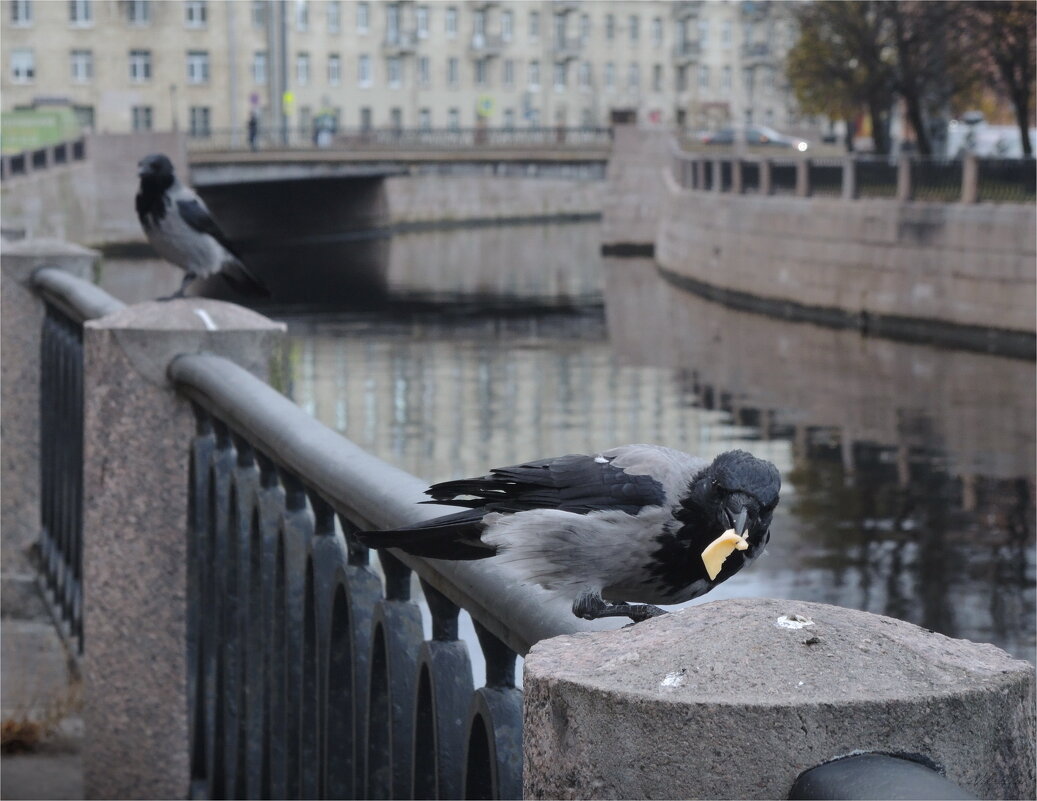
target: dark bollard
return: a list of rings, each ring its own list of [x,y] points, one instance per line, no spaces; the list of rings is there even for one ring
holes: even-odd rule
[[[797,779],[790,792],[789,799],[811,800],[816,799],[856,799],[862,801],[870,799],[904,799],[908,800],[939,799],[954,801],[977,798],[926,765],[911,760],[878,753],[868,753],[841,758],[804,771]]]

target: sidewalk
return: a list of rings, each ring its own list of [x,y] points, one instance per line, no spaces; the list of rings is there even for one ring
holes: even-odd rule
[[[4,572],[0,578],[2,620],[0,624],[0,708],[5,727],[25,721],[40,723],[47,736],[33,751],[0,755],[0,799],[83,799],[82,769],[80,757],[82,723],[78,715],[78,681],[64,644],[47,611],[32,574]]]

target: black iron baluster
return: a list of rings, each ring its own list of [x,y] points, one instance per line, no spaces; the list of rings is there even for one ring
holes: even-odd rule
[[[486,662],[486,686],[475,690],[468,719],[468,731],[465,758],[465,779],[463,797],[469,799],[503,799],[522,798],[522,695],[515,685],[514,679],[516,654],[476,621],[475,626]]]
[[[58,369],[55,324],[52,308],[47,304],[41,334],[41,364],[39,413],[40,417],[40,481],[41,503],[41,528],[39,544],[39,559],[46,586],[52,597],[55,589],[53,566],[52,562],[55,550],[54,533],[55,467],[57,434],[56,429],[56,405]]]
[[[410,601],[410,569],[388,552],[382,551],[379,556],[385,577],[385,599],[377,604],[374,611],[370,687],[368,710],[368,731],[365,797],[373,799],[404,798],[411,792],[411,766],[414,683],[418,649],[424,638],[419,608]]]
[[[215,440],[210,419],[200,407],[195,406],[196,436],[192,441],[189,468],[188,553],[187,591],[188,595],[187,641],[190,754],[191,758],[191,798],[209,798],[207,764],[212,742],[207,737],[206,717],[207,703],[205,677],[211,638],[205,635],[212,604],[209,594],[211,587],[209,554],[211,542],[209,508],[209,472]]]
[[[422,588],[432,616],[433,640],[422,643],[418,659],[417,686],[415,705],[413,752],[414,775],[411,799],[460,798],[463,790],[466,715],[474,690],[470,658],[465,644],[458,639],[458,623],[459,607],[422,579]]]
[[[304,701],[304,628],[307,558],[314,528],[313,517],[308,506],[304,485],[292,474],[282,470],[282,483],[285,489],[286,505],[283,530],[284,586],[285,719],[286,787],[286,798],[299,798],[302,786],[301,741],[302,709]]]

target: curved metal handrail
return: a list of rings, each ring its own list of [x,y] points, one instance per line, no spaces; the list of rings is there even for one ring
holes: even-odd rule
[[[223,420],[265,456],[296,476],[341,515],[372,528],[391,528],[414,523],[446,513],[442,507],[419,506],[426,484],[418,478],[376,458],[305,412],[296,404],[236,364],[224,358],[206,354],[184,354],[171,361],[167,372],[178,389],[199,406]],[[618,627],[623,621],[611,620],[588,622],[574,617],[566,606],[551,602],[546,592],[519,583],[512,572],[490,561],[458,562],[424,559],[396,552],[396,556],[428,583],[459,606],[516,653],[524,655],[539,640],[564,634]]]
[[[78,323],[102,317],[125,308],[125,304],[90,282],[57,267],[41,267],[34,271],[30,279],[33,287],[39,293],[50,303],[58,308],[71,319]]]

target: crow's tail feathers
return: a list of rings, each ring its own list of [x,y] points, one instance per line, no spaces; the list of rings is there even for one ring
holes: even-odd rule
[[[422,557],[455,560],[473,560],[491,557],[497,552],[495,547],[481,541],[483,510],[468,510],[455,514],[439,517],[416,525],[388,531],[360,531],[356,535],[360,543],[369,548],[397,548],[407,553]]]
[[[259,298],[267,298],[271,296],[270,290],[239,261],[227,261],[222,267],[219,274],[229,286],[244,297]]]

